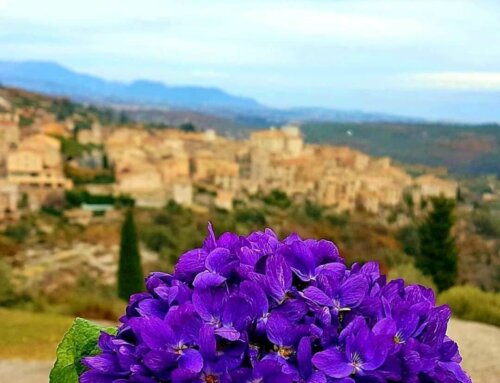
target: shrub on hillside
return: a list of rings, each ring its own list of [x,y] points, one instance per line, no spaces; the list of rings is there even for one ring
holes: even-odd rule
[[[183,209],[181,205],[172,200],[169,200],[165,206],[165,210],[167,213],[174,214],[178,214],[182,213],[184,209]]]
[[[160,211],[161,212],[155,214],[152,219],[154,224],[156,225],[167,226],[172,225],[175,221],[170,214],[166,212]]]
[[[382,248],[377,250],[373,256],[375,260],[379,261],[382,265],[392,269],[398,266],[407,264],[412,263],[412,258],[408,255],[398,249],[388,248]]]
[[[291,206],[292,202],[289,198],[286,193],[280,190],[276,189],[273,189],[270,194],[264,197],[263,200],[267,205],[271,205],[282,209],[285,209]]]
[[[323,212],[323,208],[319,205],[315,203],[308,200],[307,199],[304,205],[304,210],[307,216],[312,219],[315,220],[319,220],[322,218]]]
[[[98,169],[82,168],[66,164],[64,168],[65,175],[72,180],[75,184],[80,185],[91,183],[94,184],[111,184],[115,182],[115,178],[112,169]]]
[[[400,279],[398,278],[404,279],[406,283],[411,284],[417,284],[432,288],[436,292],[437,288],[433,281],[431,277],[423,274],[419,269],[415,267],[413,263],[408,263],[406,264],[400,264],[394,267],[389,271],[388,276],[388,280]]]
[[[464,286],[455,286],[444,292],[439,295],[438,301],[443,304],[447,304],[451,307],[453,314],[457,317],[462,319],[486,323],[498,326],[500,326],[500,293],[488,292],[483,291],[473,286],[468,285]]]
[[[476,232],[482,235],[489,237],[496,238],[500,237],[500,216],[495,216],[491,211],[487,210],[481,210],[474,213],[472,217],[474,225]]]
[[[103,194],[92,194],[86,190],[82,189],[73,189],[75,190],[66,191],[65,196],[66,204],[70,207],[79,207],[83,204],[91,204],[102,205],[106,204],[110,205],[114,205],[117,207],[134,207],[134,200],[130,197],[126,195],[120,195],[116,196]]]
[[[15,300],[15,295],[14,290],[11,283],[11,269],[9,265],[2,259],[0,259],[0,305],[7,305],[11,303]]]
[[[236,210],[235,214],[235,218],[236,222],[259,226],[266,226],[266,219],[265,215],[262,211],[255,209],[247,208],[243,208],[245,209],[240,209]]]
[[[3,257],[11,257],[15,255],[20,249],[20,245],[15,242],[15,241],[8,237],[3,235],[0,235],[0,255]]]
[[[141,238],[144,242],[148,249],[156,252],[160,252],[164,247],[175,246],[175,238],[172,238],[168,230],[163,227],[159,225],[150,225],[145,227],[141,231]]]
[[[340,226],[338,227],[346,226],[349,222],[349,213],[345,212],[341,213],[335,213],[329,214],[326,218],[329,223],[334,226]]]
[[[4,235],[9,238],[16,242],[21,243],[26,240],[30,233],[30,226],[28,222],[22,221],[16,223],[8,226],[7,227],[4,232]]]
[[[95,319],[100,319],[114,321],[121,315],[125,306],[124,302],[115,298],[109,298],[87,293],[76,296],[74,295],[68,305],[67,309],[65,311],[67,314],[78,317],[83,317]]]

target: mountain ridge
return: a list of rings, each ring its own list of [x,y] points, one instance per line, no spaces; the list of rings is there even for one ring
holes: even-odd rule
[[[0,83],[11,86],[55,96],[62,96],[85,102],[108,104],[136,105],[149,108],[184,109],[205,112],[240,122],[260,125],[279,124],[291,122],[318,121],[371,122],[375,121],[396,122],[413,122],[424,121],[421,119],[381,113],[313,107],[299,107],[280,109],[266,106],[249,97],[236,96],[217,87],[189,86],[171,86],[159,81],[140,79],[128,83],[106,80],[99,77],[74,71],[60,64],[50,61],[0,61]]]
[[[48,61],[24,61],[20,62],[0,61],[0,82],[6,85],[18,87],[32,91],[47,93],[51,95],[65,96],[87,101],[104,101],[145,104],[179,107],[226,107],[255,108],[262,107],[258,102],[250,98],[235,96],[215,87],[185,86],[170,86],[158,81],[139,79],[128,83],[105,80],[99,77],[73,71],[57,63]]]

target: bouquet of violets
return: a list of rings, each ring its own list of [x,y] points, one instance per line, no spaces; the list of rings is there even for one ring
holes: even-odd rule
[[[397,382],[420,383],[464,383],[472,382],[460,366],[461,359],[456,343],[445,335],[451,312],[447,306],[436,306],[433,290],[417,285],[406,286],[403,280],[386,281],[375,262],[346,266],[335,245],[327,240],[302,239],[295,233],[281,241],[271,229],[245,236],[225,232],[217,239],[210,225],[202,247],[188,251],[180,257],[173,274],[154,272],[146,280],[147,292],[132,295],[117,332],[102,331],[92,339],[98,346],[88,347],[90,356],[80,353],[83,366],[77,367],[78,380],[83,383],[165,382],[180,383],[326,383],[372,383]],[[53,381],[58,382],[57,362]]]

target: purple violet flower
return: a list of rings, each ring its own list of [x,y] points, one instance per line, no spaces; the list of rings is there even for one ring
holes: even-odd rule
[[[210,224],[207,237],[200,248],[188,251],[181,256],[172,275],[159,272],[152,273],[146,280],[147,291],[131,296],[116,337],[102,332],[99,341],[100,354],[82,360],[86,370],[79,379],[84,383],[160,383],[394,383],[472,383],[460,365],[461,358],[456,344],[445,335],[451,312],[447,306],[436,307],[432,290],[416,285],[405,286],[402,280],[387,282],[376,263],[357,264],[347,267],[334,244],[325,240],[304,240],[294,233],[281,241],[270,228],[244,237],[227,232],[217,238]]]
[[[345,341],[338,346],[331,347],[314,355],[312,361],[316,367],[327,375],[334,378],[344,378],[358,374],[364,376],[369,376],[384,363],[388,354],[390,346],[386,338],[375,335],[363,322],[361,326],[348,326],[340,335]]]

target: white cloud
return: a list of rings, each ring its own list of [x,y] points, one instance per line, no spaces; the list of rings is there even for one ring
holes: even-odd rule
[[[414,86],[418,88],[427,88],[453,90],[476,91],[500,91],[500,72],[437,72],[433,73],[420,73],[404,76],[403,83],[409,86]]]
[[[427,91],[435,89],[458,90],[500,90],[500,25],[497,20],[500,9],[500,0],[438,0],[426,1],[368,0],[255,0],[250,2],[225,0],[71,0],[10,0],[0,0],[0,60],[53,60],[79,71],[117,80],[148,78],[175,84],[190,84],[221,87],[233,92],[255,97],[272,104],[283,105],[316,105],[372,108],[370,102],[379,102],[378,97],[369,97],[377,92],[387,92],[387,110],[392,110],[396,99],[407,90]],[[425,101],[438,107],[439,102],[436,98]],[[407,101],[411,109],[415,102],[413,95]],[[490,91],[487,96],[496,99],[496,94]]]
[[[263,27],[274,33],[287,35],[291,38],[311,38],[325,40],[345,41],[349,43],[371,43],[376,42],[385,44],[397,41],[420,38],[429,35],[429,27],[423,22],[403,15],[391,16],[376,14],[359,14],[332,7],[324,9],[304,6],[293,8],[279,7],[267,7],[263,9],[258,8],[248,14],[249,20],[258,26]]]

